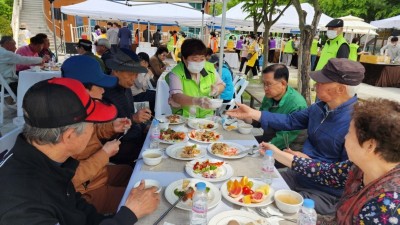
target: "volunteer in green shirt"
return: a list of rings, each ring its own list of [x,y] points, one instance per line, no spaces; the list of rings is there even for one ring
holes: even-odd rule
[[[296,50],[295,45],[296,37],[293,37],[293,39],[291,39],[285,44],[283,52],[283,62],[285,62],[286,66],[290,67],[292,59],[293,55],[294,54]]]
[[[188,117],[192,113],[196,113],[196,118],[203,118],[214,113],[211,108],[211,98],[219,95],[224,90],[225,85],[214,68],[214,65],[206,61],[206,47],[202,41],[198,39],[186,39],[183,43],[181,47],[182,62],[179,62],[166,77],[166,80],[170,88],[170,96],[169,103],[174,114],[179,114]]]
[[[358,61],[358,55],[362,54],[362,50],[359,45],[359,40],[358,38],[354,38],[353,37],[352,42],[349,46],[350,47],[349,60],[356,61]]]
[[[319,41],[318,43],[319,37],[318,35],[314,37],[311,47],[310,51],[311,57],[311,71],[314,71],[315,67],[315,65],[318,53]]]
[[[327,36],[329,40],[327,40],[321,52],[320,58],[318,62],[317,66],[315,70],[318,71],[322,69],[327,63],[331,58],[349,58],[349,51],[350,53],[349,45],[346,40],[343,36],[343,26],[344,22],[340,19],[335,19],[331,21],[326,25],[327,29]]]
[[[262,81],[264,86],[265,97],[264,97],[259,111],[267,111],[275,113],[287,114],[307,108],[307,103],[301,94],[288,85],[289,73],[288,68],[282,64],[276,64],[266,67],[263,71]],[[256,139],[260,142],[270,142],[281,149],[286,149],[285,137],[286,139],[287,137],[289,145],[290,144],[297,139],[301,131],[296,130],[292,131],[276,131],[271,128],[264,130],[263,136],[257,136]],[[301,148],[297,149],[291,145],[292,150],[301,150]]]

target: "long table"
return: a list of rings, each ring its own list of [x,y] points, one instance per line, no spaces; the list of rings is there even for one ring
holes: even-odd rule
[[[142,160],[138,161],[136,165],[124,195],[119,206],[123,206],[132,187],[133,188],[134,184],[142,179],[153,179],[158,180],[163,187],[161,192],[162,196],[160,204],[157,210],[152,214],[141,219],[136,223],[139,225],[148,225],[153,224],[170,205],[166,200],[164,196],[164,190],[169,184],[177,180],[188,178],[191,178],[188,174],[184,172],[184,167],[187,161],[182,161],[169,158],[164,158],[161,164],[151,167],[144,165]],[[234,176],[248,176],[251,178],[258,178],[260,169],[261,169],[262,158],[258,154],[251,157],[246,157],[242,159],[234,160],[226,160],[234,169]],[[237,143],[247,147],[258,144],[256,140],[252,134],[244,135],[237,132],[239,131],[225,131],[220,127],[216,130],[222,135],[224,140]],[[189,224],[190,218],[190,211],[187,211],[176,208],[175,207],[159,224],[166,222],[178,225]],[[241,207],[231,203],[222,198],[222,201],[214,208],[208,211],[208,221],[214,216],[224,211],[236,209],[240,209]],[[272,186],[273,190],[290,189],[277,170],[275,168],[275,178],[273,180]],[[148,135],[143,146],[141,153],[145,150],[149,148],[150,141]],[[214,184],[219,188],[225,182],[215,182]],[[288,221],[280,221],[279,224],[294,224]],[[187,125],[179,125],[181,129]],[[212,155],[208,154],[207,157],[214,158]],[[167,146],[163,145],[162,148]]]
[[[365,68],[365,77],[363,81],[363,83],[379,87],[400,87],[400,64],[374,64],[362,62],[362,63]]]

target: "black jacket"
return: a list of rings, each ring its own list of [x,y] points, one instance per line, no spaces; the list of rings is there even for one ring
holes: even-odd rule
[[[97,213],[95,208],[84,200],[79,193],[75,191],[74,187],[71,181],[79,162],[69,157],[67,161],[60,165],[50,159],[44,154],[31,145],[20,135],[17,139],[15,146],[0,164],[0,179],[1,183],[0,194],[0,225],[53,225],[57,224],[64,225],[68,225],[121,224],[132,224],[137,221],[136,217],[128,208],[124,207],[111,219],[107,219],[102,215]]]

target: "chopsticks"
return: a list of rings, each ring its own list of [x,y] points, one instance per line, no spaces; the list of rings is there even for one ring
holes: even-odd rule
[[[284,132],[283,137],[285,143],[286,149],[290,149],[289,140],[288,134],[286,132],[285,134]]]
[[[177,205],[183,198],[186,195],[181,195],[183,196],[180,196],[178,200],[172,205],[167,209],[168,210],[164,212],[160,217],[153,225],[158,225],[161,220]]]

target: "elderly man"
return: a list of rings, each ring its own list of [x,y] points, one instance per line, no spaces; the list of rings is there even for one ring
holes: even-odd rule
[[[106,64],[106,61],[113,58],[113,54],[110,49],[111,49],[111,44],[110,44],[108,39],[100,38],[95,42],[96,50],[97,54],[101,56],[101,60],[102,60],[104,64]],[[111,69],[106,66],[108,65],[105,65],[105,70],[104,72],[107,74],[111,74]]]
[[[387,54],[391,59],[393,61],[399,61],[400,59],[400,47],[398,44],[398,37],[393,37],[390,39],[390,43],[389,43],[383,47],[382,47],[380,51],[381,55],[384,55],[386,51],[387,53]]]
[[[239,108],[227,112],[228,115],[240,118],[251,118],[260,122],[264,129],[272,128],[276,130],[296,130],[307,129],[308,137],[303,146],[303,153],[290,150],[288,152],[301,157],[306,157],[325,162],[340,162],[348,159],[344,145],[344,139],[349,127],[353,106],[357,101],[357,97],[354,93],[353,86],[360,84],[364,76],[365,69],[360,63],[344,59],[332,58],[322,70],[311,73],[311,77],[316,81],[316,88],[317,96],[320,100],[306,109],[292,113],[288,115],[255,110],[243,104],[239,104]],[[305,197],[313,199],[316,203],[316,211],[321,214],[331,214],[335,212],[335,206],[344,189],[336,188],[332,188],[321,185],[306,177],[298,175],[291,171],[286,171],[281,174],[291,189],[297,191]]]
[[[325,26],[328,28],[327,33],[328,40],[326,42],[321,52],[320,58],[316,67],[315,71],[321,70],[327,63],[331,58],[348,58],[350,51],[349,45],[346,40],[343,36],[343,28],[344,22],[340,19],[335,19],[331,21]]]
[[[41,37],[39,36],[35,36],[31,38],[30,39],[30,44],[25,46],[23,46],[17,49],[16,53],[23,56],[32,57],[37,57],[39,56],[39,52],[43,49],[44,41],[45,40]],[[27,65],[17,64],[16,68],[16,72],[18,75],[19,71],[21,71],[26,70],[30,68],[29,65]]]
[[[112,69],[111,75],[118,78],[118,85],[112,88],[106,88],[103,99],[117,106],[118,112],[118,117],[122,118],[126,117],[132,120],[133,124],[126,134],[121,140],[119,151],[115,156],[111,158],[111,162],[118,164],[126,164],[133,165],[133,161],[137,158],[144,142],[147,129],[145,122],[151,119],[151,110],[146,108],[138,110],[135,114],[134,103],[133,105],[134,100],[132,95],[131,88],[137,78],[139,73],[147,73],[147,68],[140,65],[140,60],[136,54],[132,51],[127,49],[121,49],[116,53],[114,54],[114,58],[106,62],[107,66]]]
[[[97,56],[92,52],[92,42],[89,40],[84,39],[80,39],[77,44],[76,47],[76,49],[79,55],[86,55],[96,60],[99,64],[102,70],[103,71],[105,72],[106,71],[104,62]]]
[[[11,36],[3,36],[0,41],[0,73],[5,80],[9,85],[14,94],[17,94],[18,78],[16,74],[16,64],[25,65],[35,65],[43,63],[47,58],[46,57],[43,59],[39,57],[22,56],[18,54],[14,53],[16,49],[16,43]]]
[[[127,23],[128,22],[123,22],[123,26],[118,32],[119,44],[119,48],[123,48],[130,49],[132,48],[132,33],[130,29],[128,28]]]
[[[289,72],[287,67],[282,64],[276,64],[266,67],[262,72],[262,81],[264,88],[265,95],[261,104],[260,111],[266,111],[274,113],[287,114],[308,108],[307,104],[303,96],[291,87],[288,85],[289,79]],[[304,142],[304,139],[298,137],[301,131],[296,130],[288,131],[278,131],[270,127],[268,127],[261,136],[255,138],[260,142],[271,142],[280,149],[286,149],[288,145],[296,140],[296,143],[300,141],[299,139]],[[246,122],[252,122],[251,119],[247,119]],[[255,122],[256,126],[260,126],[258,122]]]
[[[113,218],[97,213],[94,207],[86,202],[75,189],[71,181],[79,162],[70,157],[84,151],[93,133],[94,124],[113,120],[117,113],[115,107],[90,98],[89,94],[80,82],[69,78],[54,78],[37,83],[28,90],[23,101],[24,117],[26,122],[23,133],[17,138],[15,146],[0,164],[0,180],[7,181],[2,183],[0,195],[0,224],[11,224],[15,225],[32,224],[61,224],[65,225],[88,224],[133,224],[140,218],[154,211],[159,203],[159,194],[154,193],[156,188],[144,189],[144,181],[138,188],[132,189],[125,204]]]

